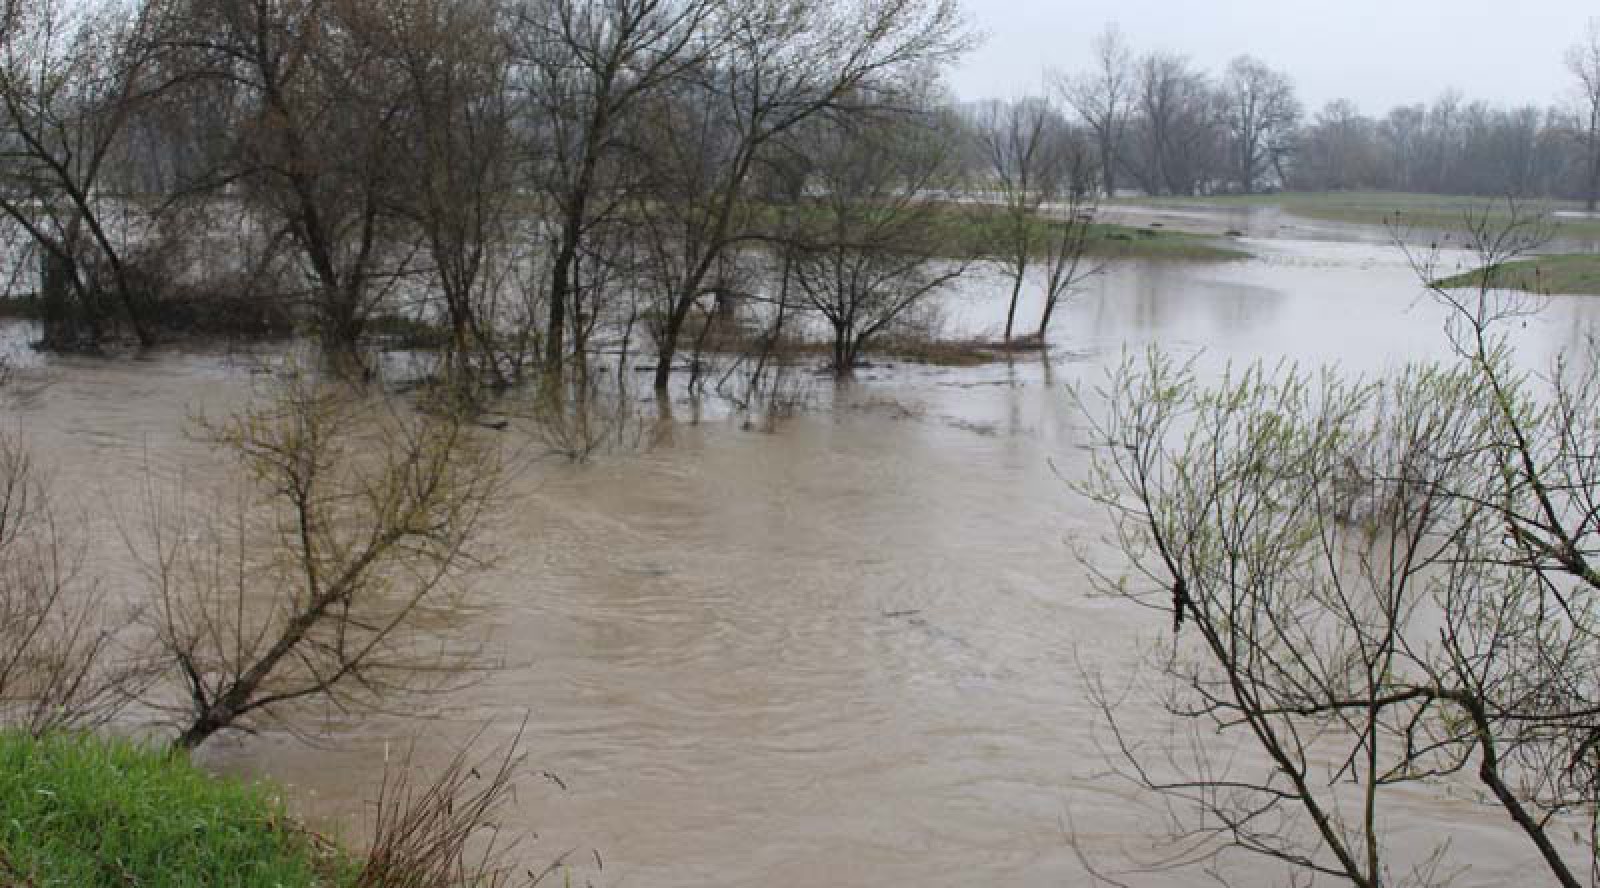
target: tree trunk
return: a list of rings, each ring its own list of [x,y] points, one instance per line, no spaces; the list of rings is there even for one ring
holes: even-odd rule
[[[322,295],[323,305],[320,332],[324,354],[333,370],[341,376],[360,378],[366,374],[367,369],[358,349],[365,328],[358,306],[358,294],[350,292],[359,285],[351,284],[336,286]]]
[[[849,332],[844,330],[837,330],[835,336],[834,349],[834,365],[833,369],[836,380],[853,380],[856,360],[856,349],[852,346],[853,338]]]
[[[569,219],[562,236],[563,242],[554,263],[546,337],[546,349],[544,357],[544,368],[546,375],[554,379],[559,379],[564,361],[566,302],[571,286],[572,271],[576,255],[576,237]]]
[[[1586,192],[1586,212],[1593,214],[1596,210],[1597,204],[1600,200],[1600,132],[1594,132],[1590,138],[1588,178]]]
[[[654,388],[659,395],[665,393],[669,388],[672,371],[672,365],[676,355],[678,340],[692,300],[685,300],[681,309],[676,306],[667,320],[667,325],[661,335],[661,340],[658,346],[658,361],[654,376]]]
[[[1057,299],[1047,296],[1038,328],[1037,335],[1041,345],[1044,343],[1045,337],[1054,311],[1056,307]]]
[[[1101,160],[1105,197],[1109,200],[1115,197],[1116,184],[1115,167],[1115,147],[1113,138],[1108,134],[1101,137]]]
[[[1014,276],[1012,289],[1010,297],[1004,334],[1004,341],[1009,343],[1012,338],[1016,311],[1023,282],[1023,276],[1026,266],[1018,268],[1019,273]]]
[[[50,349],[69,350],[97,344],[100,337],[96,314],[86,302],[88,295],[78,278],[76,269],[71,259],[40,244],[40,289],[38,297],[43,327],[43,345]]]
[[[176,741],[176,747],[190,753],[196,749],[212,736],[227,726],[227,721],[221,720],[208,711],[205,715],[197,719],[186,728]]]

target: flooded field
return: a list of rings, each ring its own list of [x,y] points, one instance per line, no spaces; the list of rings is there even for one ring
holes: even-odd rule
[[[712,409],[697,423],[681,415],[650,449],[604,456],[587,465],[533,460],[517,475],[492,537],[499,563],[479,579],[469,608],[439,618],[438,632],[483,643],[489,671],[472,688],[430,703],[431,718],[327,715],[321,747],[279,732],[217,742],[202,759],[221,771],[266,775],[288,787],[295,807],[318,825],[358,838],[386,759],[415,741],[420,762],[439,762],[480,730],[490,742],[508,741],[525,721],[529,766],[507,829],[537,834],[520,851],[535,869],[571,848],[575,878],[616,886],[1033,886],[1086,884],[1085,857],[1111,873],[1152,852],[1158,801],[1108,776],[1104,736],[1083,685],[1086,671],[1129,678],[1146,643],[1168,629],[1157,619],[1090,596],[1079,556],[1103,560],[1101,515],[1068,489],[1085,465],[1085,435],[1068,387],[1093,384],[1124,350],[1155,342],[1215,369],[1227,361],[1288,360],[1372,372],[1447,353],[1441,310],[1424,295],[1403,255],[1381,243],[1261,234],[1241,240],[1257,259],[1219,264],[1127,263],[1113,266],[1057,316],[1049,356],[962,370],[898,364],[873,368],[829,409],[804,411],[766,434]],[[219,469],[181,430],[195,412],[224,413],[261,382],[252,359],[210,351],[178,351],[135,361],[46,358],[21,372],[6,412],[55,468],[69,499],[89,513],[110,587],[133,583],[115,516],[152,472],[214,479]],[[1511,884],[1533,853],[1499,825],[1503,814],[1444,786],[1409,790],[1386,816],[1398,850],[1449,839],[1465,885]],[[1600,311],[1590,300],[1559,298],[1517,333],[1522,358],[1534,366],[1583,341]],[[994,331],[1003,319],[1004,288],[976,277],[949,298],[948,325],[961,332]],[[1228,862],[1235,885],[1282,884],[1282,868],[1242,857]],[[1129,875],[1135,885],[1192,885],[1204,877],[1191,871]],[[1135,703],[1128,716],[1158,739],[1167,727]]]

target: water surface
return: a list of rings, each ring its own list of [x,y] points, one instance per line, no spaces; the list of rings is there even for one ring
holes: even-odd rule
[[[537,460],[518,473],[493,538],[500,562],[478,580],[471,606],[440,621],[437,632],[484,641],[493,670],[471,688],[436,702],[432,720],[383,715],[328,719],[324,749],[277,732],[216,742],[202,757],[213,767],[282,781],[306,816],[357,837],[386,758],[415,740],[421,762],[436,763],[481,729],[489,742],[507,740],[525,720],[530,767],[506,826],[538,834],[523,852],[539,863],[571,848],[580,872],[602,885],[935,886],[1084,884],[1077,848],[1112,871],[1133,851],[1150,850],[1156,801],[1105,775],[1104,737],[1082,683],[1084,669],[1129,676],[1143,644],[1166,630],[1158,619],[1091,596],[1075,548],[1100,559],[1101,517],[1066,485],[1084,470],[1086,436],[1066,386],[1096,379],[1127,349],[1157,342],[1215,369],[1228,360],[1335,361],[1355,372],[1380,372],[1412,359],[1447,356],[1442,310],[1423,295],[1405,258],[1380,243],[1245,238],[1257,260],[1212,264],[1127,262],[1109,269],[1057,316],[1051,358],[957,370],[897,364],[873,369],[830,410],[804,411],[765,434],[712,409],[700,423],[679,420],[655,448],[578,465]],[[167,351],[141,361],[41,358],[23,372],[7,411],[56,467],[69,497],[89,514],[113,586],[136,588],[115,517],[149,475],[215,480],[223,470],[181,431],[192,414],[226,412],[262,384],[257,357],[213,350]],[[1468,885],[1510,884],[1533,858],[1496,813],[1446,787],[1407,789],[1387,816],[1400,847],[1450,837]],[[1560,298],[1515,333],[1525,359],[1536,365],[1587,336],[1595,315],[1592,301]],[[1003,288],[980,276],[950,297],[947,323],[958,332],[998,329]],[[1247,860],[1233,865],[1236,884],[1281,884],[1281,868]],[[1137,875],[1136,884],[1194,885],[1199,873]],[[1147,708],[1133,708],[1130,723],[1158,738],[1165,729]]]

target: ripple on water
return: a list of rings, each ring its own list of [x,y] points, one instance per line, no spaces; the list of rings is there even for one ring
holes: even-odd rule
[[[494,529],[495,569],[473,580],[473,604],[437,630],[485,640],[495,671],[449,699],[438,722],[371,716],[336,723],[330,749],[309,749],[278,733],[219,745],[205,755],[218,766],[261,771],[293,785],[303,811],[359,821],[386,754],[417,736],[421,761],[436,762],[487,724],[489,738],[507,739],[526,718],[530,761],[567,785],[532,776],[519,791],[510,824],[539,832],[530,860],[570,847],[604,852],[607,883],[879,886],[1060,885],[1084,879],[1069,837],[1110,868],[1131,849],[1149,851],[1156,811],[1125,784],[1109,779],[1081,669],[1099,669],[1114,683],[1134,672],[1143,639],[1163,630],[1144,615],[1091,597],[1073,546],[1100,560],[1101,517],[1065,485],[1084,468],[1084,428],[1063,385],[1096,383],[1125,350],[1153,342],[1207,350],[1203,373],[1230,359],[1333,358],[1367,372],[1437,349],[1438,312],[1417,303],[1414,278],[1380,247],[1274,241],[1262,260],[1201,267],[1133,262],[1114,267],[1068,305],[1052,335],[1055,357],[961,371],[897,367],[847,397],[833,413],[804,413],[769,435],[741,431],[736,422],[680,423],[664,445],[575,468],[544,461],[523,465]],[[105,507],[135,497],[146,465],[215,481],[225,476],[182,431],[195,409],[221,415],[260,388],[259,360],[164,351],[143,362],[41,358],[3,407],[60,467],[70,496]],[[1394,815],[1418,845],[1442,828],[1469,839],[1457,848],[1476,867],[1464,885],[1511,879],[1526,856],[1478,807],[1420,790],[1400,797]],[[1557,299],[1548,321],[1519,332],[1538,361],[1592,325],[1590,303]],[[969,330],[991,328],[1004,300],[977,278],[956,313]],[[1237,884],[1277,883],[1279,870],[1242,862]],[[1164,737],[1147,705],[1127,713],[1147,737]],[[102,516],[96,546],[121,548],[112,519]],[[1152,875],[1148,884],[1190,884],[1193,874]],[[111,555],[111,571],[132,569]]]

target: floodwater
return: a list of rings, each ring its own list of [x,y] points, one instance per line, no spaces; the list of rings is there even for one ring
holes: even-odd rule
[[[1084,428],[1066,386],[1096,381],[1124,350],[1156,342],[1214,369],[1226,361],[1287,359],[1372,372],[1447,353],[1440,309],[1422,294],[1404,257],[1378,243],[1245,238],[1259,259],[1221,264],[1128,263],[1111,268],[1057,317],[1051,359],[957,370],[903,365],[876,368],[828,410],[802,411],[770,432],[748,430],[733,416],[678,422],[652,449],[604,455],[587,465],[535,461],[515,478],[493,539],[498,564],[476,580],[470,605],[436,628],[451,637],[482,642],[491,671],[470,688],[420,706],[428,718],[375,715],[328,718],[315,748],[280,731],[214,742],[202,761],[222,771],[272,777],[312,822],[359,840],[386,759],[415,743],[419,762],[437,764],[471,736],[505,743],[524,722],[528,769],[503,826],[530,836],[520,852],[534,869],[570,850],[575,882],[623,886],[1031,886],[1087,884],[1083,858],[1112,873],[1163,851],[1159,802],[1110,777],[1103,727],[1084,687],[1088,671],[1126,680],[1164,621],[1090,594],[1077,551],[1105,562],[1101,516],[1068,488],[1086,464]],[[89,514],[111,587],[132,584],[115,514],[150,474],[213,477],[219,470],[180,430],[197,410],[215,415],[244,400],[262,379],[249,357],[184,350],[133,362],[49,358],[22,372],[7,411],[59,473],[63,491]],[[1385,816],[1401,852],[1448,840],[1465,885],[1515,884],[1534,855],[1505,828],[1503,816],[1447,785],[1402,791]],[[1600,311],[1591,301],[1561,297],[1515,333],[1525,359],[1537,364],[1582,340]],[[1003,288],[976,278],[948,300],[947,322],[953,330],[995,330],[1003,317]],[[1233,858],[1227,869],[1235,885],[1283,884],[1281,866]],[[1130,703],[1128,722],[1158,741],[1167,729],[1149,708]],[[1201,873],[1128,874],[1133,885],[1195,885]]]

